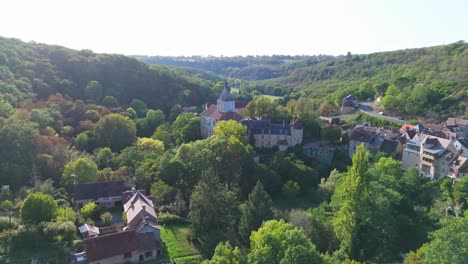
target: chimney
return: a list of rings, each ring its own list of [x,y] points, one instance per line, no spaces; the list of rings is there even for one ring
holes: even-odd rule
[[[142,205],[142,209],[145,213],[146,211],[146,205]]]

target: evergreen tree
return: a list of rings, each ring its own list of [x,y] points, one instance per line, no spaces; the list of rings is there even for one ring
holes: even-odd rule
[[[339,181],[334,194],[333,194],[331,203],[335,211],[333,222],[333,224],[337,238],[341,241],[340,249],[342,254],[352,258],[356,250],[356,237],[363,220],[361,214],[365,207],[366,200],[368,195],[367,191],[368,187],[368,176],[367,171],[368,167],[369,153],[363,144],[357,147],[356,152],[353,157],[353,164],[344,176],[341,181]]]
[[[243,242],[248,243],[250,235],[253,230],[257,230],[261,225],[263,221],[271,219],[273,216],[272,205],[272,201],[270,197],[263,187],[262,183],[259,180],[253,189],[245,206],[242,212],[240,220],[239,229],[239,233],[240,237]]]
[[[195,187],[190,200],[190,207],[189,220],[191,224],[190,229],[191,235],[201,243],[203,255],[211,255],[214,249],[219,242],[224,239],[224,234],[235,225],[237,212],[236,211],[238,205],[235,195],[219,182],[218,177],[212,169],[203,172],[200,182]]]

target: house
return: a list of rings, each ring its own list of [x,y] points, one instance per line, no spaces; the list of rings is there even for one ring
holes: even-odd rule
[[[214,134],[214,128],[217,122],[221,121],[234,120],[239,121],[243,118],[238,112],[239,109],[246,106],[244,103],[238,103],[236,104],[235,100],[231,97],[230,87],[225,83],[222,91],[217,100],[217,104],[212,104],[206,107],[205,111],[201,112],[201,119],[200,124],[201,134],[202,138],[208,138]]]
[[[160,240],[160,227],[158,223],[158,219],[156,213],[153,203],[149,198],[137,190],[132,197],[124,204],[124,212],[126,215],[127,226],[123,230],[133,229],[139,233],[153,233],[155,240]]]
[[[321,162],[322,163],[330,165],[332,162],[334,154],[336,150],[336,146],[335,146],[328,141],[324,140],[320,140],[322,141],[311,142],[311,143],[304,144],[304,152],[306,156],[313,158]]]
[[[241,122],[247,129],[247,135],[252,145],[257,148],[271,148],[277,146],[282,151],[286,150],[289,147],[297,145],[302,143],[303,135],[303,130],[302,125],[299,120],[295,119],[289,124],[284,123],[282,124],[273,124],[268,120],[242,120]]]
[[[408,142],[408,143],[403,151],[402,164],[402,169],[407,170],[410,168],[417,168],[421,176],[428,177],[432,179],[440,179],[446,177],[458,178],[461,172],[463,175],[466,168],[463,151],[454,139],[447,139],[425,134],[420,134]]]
[[[85,257],[88,264],[115,264],[139,262],[152,260],[161,255],[161,243],[158,241],[153,239],[153,235],[150,233],[139,233],[132,229],[129,230],[85,239],[86,256]]]
[[[126,189],[124,181],[110,181],[108,182],[103,182],[87,183],[77,184],[73,185],[73,195],[74,199],[75,209],[80,209],[86,204],[90,202],[94,202],[98,205],[105,207],[122,206],[122,194]]]
[[[356,110],[356,106],[358,103],[357,97],[351,94],[342,99],[341,110],[342,113],[348,113],[353,111]]]
[[[99,228],[85,224],[79,228],[80,232],[85,236],[85,255],[79,253],[81,257],[85,257],[88,263],[96,264],[131,263],[151,260],[156,258],[162,254],[162,249],[160,237],[160,228],[153,202],[141,192],[133,189],[133,195],[127,200],[123,206],[127,221],[126,225],[115,225],[107,227]]]
[[[464,119],[458,118],[449,117],[446,121],[445,123],[445,127],[455,134],[456,138],[460,139],[461,138],[468,138],[468,120]]]
[[[387,153],[396,158],[399,157],[403,149],[403,147],[400,141],[400,133],[396,133],[392,131],[387,129],[365,126],[358,126],[348,131],[349,139],[349,157],[352,158],[357,148],[360,144],[364,144],[366,148],[371,154],[375,154],[378,152],[383,152]]]

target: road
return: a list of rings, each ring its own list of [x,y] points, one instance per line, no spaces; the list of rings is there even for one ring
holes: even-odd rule
[[[386,119],[386,120],[390,121],[404,124],[406,122],[403,120],[401,120],[395,117],[384,115],[380,115],[380,114],[376,112],[375,113],[373,108],[368,105],[372,102],[362,102],[361,104],[360,102],[359,109],[360,111],[366,114],[374,117]]]

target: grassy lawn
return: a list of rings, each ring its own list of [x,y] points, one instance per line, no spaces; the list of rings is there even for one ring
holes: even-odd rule
[[[268,98],[271,100],[274,100],[282,98],[282,96],[277,96],[271,95],[264,94],[260,95],[260,96]],[[239,88],[231,88],[231,92],[239,93]]]
[[[278,96],[270,95],[263,94],[260,96],[265,97],[271,100],[274,100],[282,98],[282,96]]]
[[[64,256],[58,256],[59,249],[54,246],[50,246],[48,247],[43,247],[39,249],[33,250],[19,250],[13,251],[6,255],[0,256],[0,263],[30,264],[32,259],[38,259],[46,263],[68,263],[68,255]]]
[[[184,224],[172,224],[166,225],[161,229],[161,238],[165,246],[168,259],[176,259],[178,263],[199,263],[201,258],[198,251],[192,243],[188,239],[189,232],[188,225]]]
[[[360,112],[359,111],[355,111],[355,112],[347,114],[343,114],[338,116],[335,117],[337,117],[344,121],[349,122],[349,121],[354,119],[357,118]]]

